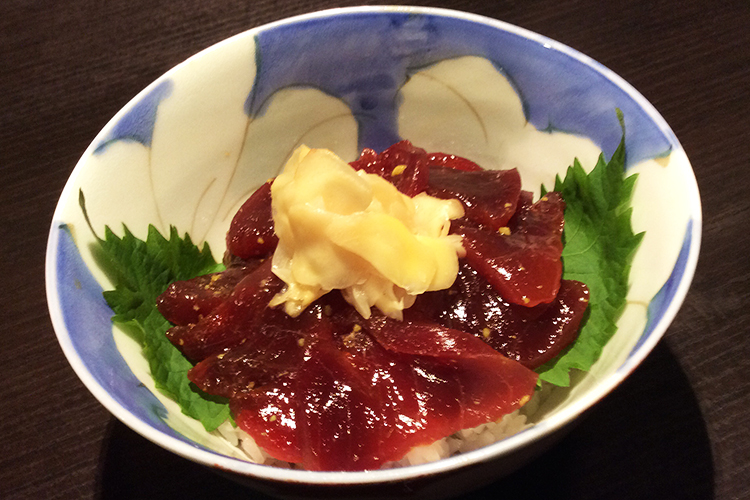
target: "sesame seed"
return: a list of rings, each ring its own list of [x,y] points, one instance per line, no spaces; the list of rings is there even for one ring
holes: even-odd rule
[[[395,167],[394,168],[391,173],[391,176],[397,176],[401,174],[405,171],[406,167],[406,165],[399,165]]]

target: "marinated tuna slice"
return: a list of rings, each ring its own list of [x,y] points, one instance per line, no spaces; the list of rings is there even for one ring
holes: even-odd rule
[[[457,198],[463,203],[466,213],[465,218],[476,224],[496,230],[507,225],[516,208],[521,190],[521,180],[517,169],[503,170],[463,171],[453,168],[448,168],[441,166],[432,166],[429,170],[429,185],[427,189],[427,194],[444,199]]]
[[[378,175],[389,181],[392,168],[388,171],[388,166],[383,163],[378,161],[378,153],[369,148],[364,148],[360,154],[360,157],[356,160],[349,163],[356,170],[360,170],[372,174]]]
[[[379,467],[390,461],[397,461],[413,447],[427,444],[453,433],[452,422],[458,418],[461,410],[457,400],[451,397],[440,399],[430,396],[438,391],[429,389],[430,384],[446,383],[445,379],[421,380],[430,376],[429,371],[417,369],[418,361],[415,356],[403,355],[386,350],[363,329],[358,326],[339,339],[341,348],[368,383],[368,392],[379,402],[378,423],[384,431],[380,437],[381,445],[372,467]]]
[[[259,260],[245,262],[240,266],[231,267],[222,272],[200,276],[190,280],[173,282],[157,300],[157,307],[159,311],[167,320],[176,325],[185,325],[198,322],[201,318],[208,315],[220,304],[227,299],[235,287],[244,276],[260,265]]]
[[[455,283],[447,292],[436,292],[420,297],[410,311],[410,317],[430,319],[448,327],[469,332],[482,339],[497,351],[531,369],[535,369],[556,356],[577,338],[578,330],[588,304],[588,288],[578,281],[562,280],[557,297],[550,303],[529,307],[512,304],[506,301],[491,284],[465,262],[461,267]]]
[[[589,294],[587,286],[581,282],[570,280],[562,280],[558,294],[554,301],[545,307],[545,311],[532,321],[525,321],[522,325],[526,329],[520,329],[514,338],[499,334],[500,329],[496,328],[491,331],[487,341],[492,347],[527,366],[534,369],[553,359],[565,348],[574,342],[578,335],[580,324],[584,317],[589,301]],[[527,311],[517,311],[521,318]]]
[[[479,165],[468,159],[454,155],[437,152],[428,154],[428,162],[430,166],[441,166],[463,171],[475,172],[484,170]]]
[[[259,325],[246,333],[246,337],[240,345],[219,354],[211,356],[198,363],[188,373],[188,378],[202,390],[210,394],[226,397],[232,397],[239,393],[269,384],[285,374],[295,371],[302,362],[303,356],[304,336],[296,329],[289,329],[273,324]]]
[[[452,395],[461,403],[462,413],[454,430],[472,427],[498,418],[518,408],[530,398],[536,383],[537,375],[517,362],[507,358],[470,333],[429,322],[398,322],[388,318],[380,318],[368,330],[381,346],[392,352],[416,357],[410,362],[423,371],[432,371],[437,378],[444,378],[452,382],[448,387],[461,389]]]
[[[397,460],[415,446],[429,444],[461,429],[496,420],[524,404],[534,391],[537,375],[514,361],[507,359],[470,334],[437,326],[405,324],[386,318],[354,327],[338,336],[339,345],[323,340],[313,344],[296,376],[298,442],[303,458],[302,466],[315,470],[364,470],[380,468],[386,462]],[[436,338],[444,346],[433,353],[428,347]]]
[[[432,443],[461,429],[496,420],[521,406],[534,391],[537,374],[508,359],[471,334],[435,325],[402,323],[383,317],[364,321],[347,312],[336,314],[339,303],[334,303],[332,317],[322,311],[331,312],[332,304],[316,304],[309,315],[291,320],[301,333],[297,334],[281,328],[255,335],[253,339],[198,364],[190,373],[191,380],[209,393],[228,396],[237,424],[274,458],[297,463],[309,470],[371,470],[401,458],[413,447]],[[249,346],[251,342],[264,352],[254,357]],[[222,380],[233,388],[220,388]],[[261,367],[260,358],[271,359]],[[234,376],[239,382],[228,381]]]
[[[248,259],[252,257],[261,257],[269,254],[277,247],[278,239],[274,232],[271,203],[271,187],[272,181],[268,181],[259,188],[248,198],[235,215],[231,223],[226,238],[227,252],[242,259]]]
[[[230,409],[235,417],[238,427],[252,436],[255,442],[269,454],[276,459],[292,463],[299,463],[303,461],[297,437],[297,399],[294,387],[295,379],[293,374],[287,374],[272,383],[257,389],[238,394],[230,400]]]
[[[298,421],[302,394],[299,379],[309,376],[301,371],[316,353],[316,345],[321,342],[332,343],[333,325],[322,310],[333,307],[324,301],[320,301],[307,309],[301,316],[294,318],[277,314],[267,316],[260,327],[247,332],[248,340],[239,345],[228,349],[226,353],[211,357],[198,364],[189,373],[191,379],[196,385],[210,394],[222,395],[230,398],[230,408],[239,427],[251,435],[259,446],[272,456],[280,460],[296,463],[304,462],[298,440]]]
[[[379,154],[369,149],[364,149],[358,160],[350,163],[353,168],[378,175],[394,184],[399,191],[408,196],[412,197],[424,191],[427,187],[429,172],[427,151],[412,145],[409,141],[401,141],[391,146]]]
[[[273,316],[285,317],[283,311],[267,308],[270,299],[283,288],[283,282],[271,273],[271,260],[268,259],[238,283],[229,297],[223,302],[209,315],[194,323],[172,327],[167,333],[167,337],[189,359],[199,361],[238,345],[246,338],[247,332],[252,330],[255,326],[271,320]]]
[[[379,344],[390,351],[404,354],[426,356],[451,362],[462,359],[478,359],[484,357],[490,357],[495,358],[497,353],[471,334],[435,323],[419,321],[399,321],[379,315],[374,315],[366,323],[367,330],[376,340]]]
[[[428,182],[429,170],[426,153],[423,149],[414,147],[407,141],[402,141],[384,151],[381,155],[384,161],[393,165],[391,181],[397,188],[401,192],[408,196],[412,197],[420,193],[425,191]],[[402,171],[401,165],[405,166]]]
[[[462,236],[467,262],[491,283],[505,300],[511,303],[532,307],[542,303],[550,303],[557,294],[562,273],[561,253],[564,203],[558,194],[553,191],[529,207],[522,207],[514,217],[515,223],[502,232],[495,232],[468,226],[458,226],[454,232]]]
[[[310,347],[304,363],[297,375],[297,437],[302,456],[303,468],[314,470],[361,470],[379,468],[380,440],[385,430],[380,414],[380,402],[370,393],[363,377],[331,340],[324,340],[315,343]]]

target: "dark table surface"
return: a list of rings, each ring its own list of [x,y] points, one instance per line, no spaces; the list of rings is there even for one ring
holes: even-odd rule
[[[570,1],[524,0],[445,0],[431,5],[463,10],[507,21],[558,40],[602,62],[640,90],[666,118],[690,157],[701,192],[705,220],[702,251],[693,285],[678,316],[659,345],[630,378],[591,411],[560,444],[513,475],[464,497],[468,499],[511,498],[666,498],[727,499],[750,498],[750,294],[750,145],[750,1],[741,0],[711,2],[696,0]],[[78,380],[59,348],[48,317],[44,287],[44,255],[48,229],[56,201],[76,161],[101,127],[135,94],[170,67],[211,44],[249,28],[295,14],[350,4],[334,1],[304,2],[300,0],[74,1],[6,0],[0,3],[0,229],[2,275],[9,281],[0,290],[2,307],[0,381],[0,499],[133,499],[266,498],[153,445],[110,416]]]

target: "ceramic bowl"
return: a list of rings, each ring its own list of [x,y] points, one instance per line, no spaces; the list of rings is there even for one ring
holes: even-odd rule
[[[128,103],[100,132],[77,164],[61,196],[51,227],[46,260],[48,302],[54,327],[63,350],[79,377],[102,404],[125,424],[162,447],[275,494],[293,496],[389,497],[411,492],[415,497],[436,498],[476,487],[513,470],[550,445],[570,423],[627,377],[659,341],[684,299],[696,265],[701,231],[701,209],[695,178],[683,149],[664,119],[635,89],[604,66],[560,43],[503,22],[464,13],[429,8],[365,7],[318,12],[255,28],[210,47],[167,72]],[[443,151],[467,157],[488,168],[518,166],[526,190],[552,185],[576,157],[590,170],[600,153],[611,157],[622,136],[615,108],[623,111],[626,132],[627,172],[639,174],[632,202],[634,231],[646,233],[633,262],[627,306],[614,335],[589,373],[573,375],[573,383],[543,405],[533,426],[509,438],[478,450],[424,465],[369,472],[314,472],[257,465],[237,458],[236,451],[188,417],[155,389],[138,344],[111,324],[112,314],[101,293],[112,286],[91,253],[95,241],[79,207],[79,193],[84,193],[92,226],[100,235],[106,224],[120,233],[123,223],[142,239],[150,223],[163,232],[171,226],[190,234],[195,242],[208,241],[220,259],[230,218],[254,187],[276,174],[297,144],[330,148],[346,160],[354,160],[363,146],[381,150],[404,137],[429,151]]]

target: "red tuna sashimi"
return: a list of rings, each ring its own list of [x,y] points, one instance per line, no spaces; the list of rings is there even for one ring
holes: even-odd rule
[[[204,359],[195,365],[188,373],[189,379],[205,392],[229,398],[268,384],[285,374],[296,372],[303,362],[307,346],[321,336],[331,336],[332,328],[331,323],[323,312],[323,308],[334,302],[321,300],[310,306],[298,317],[293,318],[274,310],[266,311],[260,322],[245,322],[241,325],[243,337],[239,344]]]
[[[272,181],[268,181],[259,188],[248,198],[235,215],[230,225],[226,238],[227,249],[229,253],[243,259],[267,255],[273,251],[279,242],[274,230],[271,201],[271,187]]]
[[[293,374],[284,374],[277,380],[260,388],[238,394],[230,400],[230,409],[239,428],[251,435],[257,444],[273,457],[280,460],[292,463],[299,463],[303,461],[297,437],[297,399],[295,389],[295,378]]]
[[[187,325],[191,323],[197,323],[202,317],[206,316],[227,299],[241,279],[260,265],[261,260],[243,261],[243,265],[230,267],[222,272],[200,276],[190,280],[173,282],[157,300],[157,307],[159,311],[167,320],[176,325]]]
[[[403,323],[381,317],[368,321],[351,322],[352,314],[335,315],[336,334],[331,333],[333,322],[323,314],[310,314],[319,320],[302,329],[306,334],[304,346],[289,344],[290,350],[303,351],[301,363],[286,362],[279,366],[280,375],[266,385],[234,391],[230,404],[239,426],[255,438],[256,442],[275,458],[300,463],[304,468],[314,470],[364,470],[380,468],[385,463],[399,459],[414,446],[426,445],[464,428],[495,420],[521,406],[533,393],[537,375],[519,364],[504,357],[470,334],[434,325]],[[222,359],[240,359],[243,345],[229,349]],[[219,377],[230,376],[231,369]]]
[[[370,149],[363,149],[360,158],[349,164],[355,169],[378,175],[394,184],[399,191],[408,196],[412,197],[422,192],[426,189],[429,175],[428,156],[425,150],[414,146],[408,141],[401,141],[391,146],[379,154]]]
[[[428,154],[428,162],[430,166],[441,166],[463,171],[474,172],[483,170],[484,169],[474,162],[465,158],[450,154],[437,152]]]
[[[385,429],[378,414],[380,401],[371,395],[364,378],[334,342],[332,322],[324,315],[318,315],[318,321],[299,326],[306,335],[305,341],[293,346],[293,350],[301,353],[299,362],[291,366],[285,366],[276,380],[259,388],[236,393],[230,403],[238,425],[252,436],[265,451],[277,459],[298,463],[309,470],[359,470],[377,468],[382,463],[378,449]],[[229,350],[224,358],[245,347],[240,346]]]
[[[302,467],[313,470],[361,470],[379,468],[381,464],[379,450],[384,429],[381,416],[381,402],[368,390],[360,373],[347,359],[343,352],[336,348],[331,340],[325,340],[312,345],[309,354],[297,375],[297,437],[302,456]]]
[[[454,424],[454,430],[473,427],[498,418],[518,408],[526,402],[533,393],[537,378],[537,374],[501,354],[470,333],[429,322],[398,322],[389,318],[380,318],[368,329],[378,343],[391,352],[418,357],[423,366],[430,365],[445,377],[453,379],[454,383],[444,387],[455,392],[453,394],[461,404],[462,414]]]
[[[281,325],[264,324],[247,331],[245,338],[240,344],[224,352],[209,357],[196,364],[188,373],[188,378],[206,393],[226,397],[232,397],[242,392],[266,385],[276,380],[282,374],[294,371],[302,363],[303,355],[304,338],[300,330],[285,328]]]
[[[579,332],[579,327],[589,303],[589,291],[585,284],[571,280],[562,280],[558,294],[553,302],[546,306],[546,310],[532,321],[525,321],[513,338],[499,334],[502,330],[498,328],[492,328],[487,342],[495,349],[531,368],[534,369],[550,361],[576,340]],[[516,310],[521,319],[528,311],[528,307],[525,311]]]
[[[551,303],[528,307],[508,303],[491,284],[465,263],[461,266],[455,283],[448,291],[426,294],[418,299],[406,316],[435,321],[448,327],[469,332],[482,339],[499,352],[531,369],[539,367],[556,356],[577,338],[578,330],[588,304],[588,288],[578,281],[562,280],[557,296]]]
[[[457,198],[463,203],[465,210],[465,218],[475,223],[496,230],[506,225],[516,210],[521,188],[521,180],[517,169],[503,170],[461,171],[455,169],[438,166],[434,166],[429,168],[429,185],[427,189],[428,194],[443,199]]]
[[[340,305],[334,301],[321,301],[310,306],[297,318],[274,316],[263,325],[274,331],[269,345],[263,346],[264,338],[268,338],[268,329],[265,335],[247,332],[254,340],[228,350],[224,355],[220,355],[198,364],[190,374],[194,383],[213,395],[224,385],[234,388],[223,395],[230,396],[230,408],[239,427],[252,436],[258,445],[275,458],[292,463],[304,463],[299,433],[302,404],[305,388],[300,386],[300,380],[308,381],[310,374],[304,371],[312,358],[319,355],[319,343],[331,344],[334,326],[323,311]],[[270,362],[265,365],[257,365],[258,358],[247,345],[251,342],[264,352],[261,356]],[[193,372],[205,363],[211,368],[198,373]],[[235,381],[235,373],[245,382],[245,386]],[[224,363],[219,364],[214,359]]]
[[[270,322],[273,316],[287,317],[282,311],[266,308],[271,298],[283,288],[283,282],[271,273],[271,260],[267,259],[256,269],[242,279],[227,299],[215,308],[213,312],[196,323],[172,327],[167,333],[169,340],[188,358],[195,361],[200,361],[212,355],[219,354],[229,348],[239,345],[254,326]]]
[[[385,463],[399,460],[414,447],[430,444],[455,432],[465,424],[465,411],[462,398],[470,375],[459,373],[459,368],[453,363],[446,363],[433,357],[396,352],[385,348],[373,337],[372,332],[385,328],[380,322],[365,322],[363,327],[359,322],[350,325],[349,333],[338,338],[339,346],[347,355],[349,362],[357,368],[359,374],[365,381],[365,392],[377,402],[377,418],[369,423],[370,427],[356,431],[367,439],[380,443],[376,456],[370,459],[369,468],[379,468]],[[482,423],[492,420],[495,415],[485,414]],[[340,455],[345,460],[350,451],[342,449]],[[387,339],[389,335],[384,331],[381,336]],[[505,407],[503,414],[511,410]]]
[[[458,226],[454,232],[462,236],[467,262],[491,283],[507,302],[531,307],[552,301],[557,294],[562,274],[562,265],[561,258],[564,203],[558,193],[552,192],[530,206],[522,206],[514,216],[508,234],[504,234],[468,226]]]
[[[441,376],[429,362],[420,362],[419,356],[401,354],[386,350],[368,333],[369,327],[358,331],[354,329],[348,334],[340,338],[340,347],[367,382],[367,391],[379,402],[377,422],[383,435],[379,437],[381,445],[372,464],[373,468],[382,466],[386,462],[399,460],[413,447],[427,444],[453,433],[455,422],[460,419],[461,405],[454,392],[449,389],[441,390],[441,386],[454,382],[453,377]]]
[[[316,470],[362,470],[379,468],[386,462],[399,459],[414,446],[429,444],[461,429],[496,420],[524,404],[534,391],[537,374],[506,358],[470,334],[434,325],[403,324],[388,318],[371,322],[340,337],[341,347],[323,341],[315,345],[298,374],[296,389],[302,406],[297,407],[298,441],[303,457],[303,466]],[[435,341],[443,347],[432,351]]]

